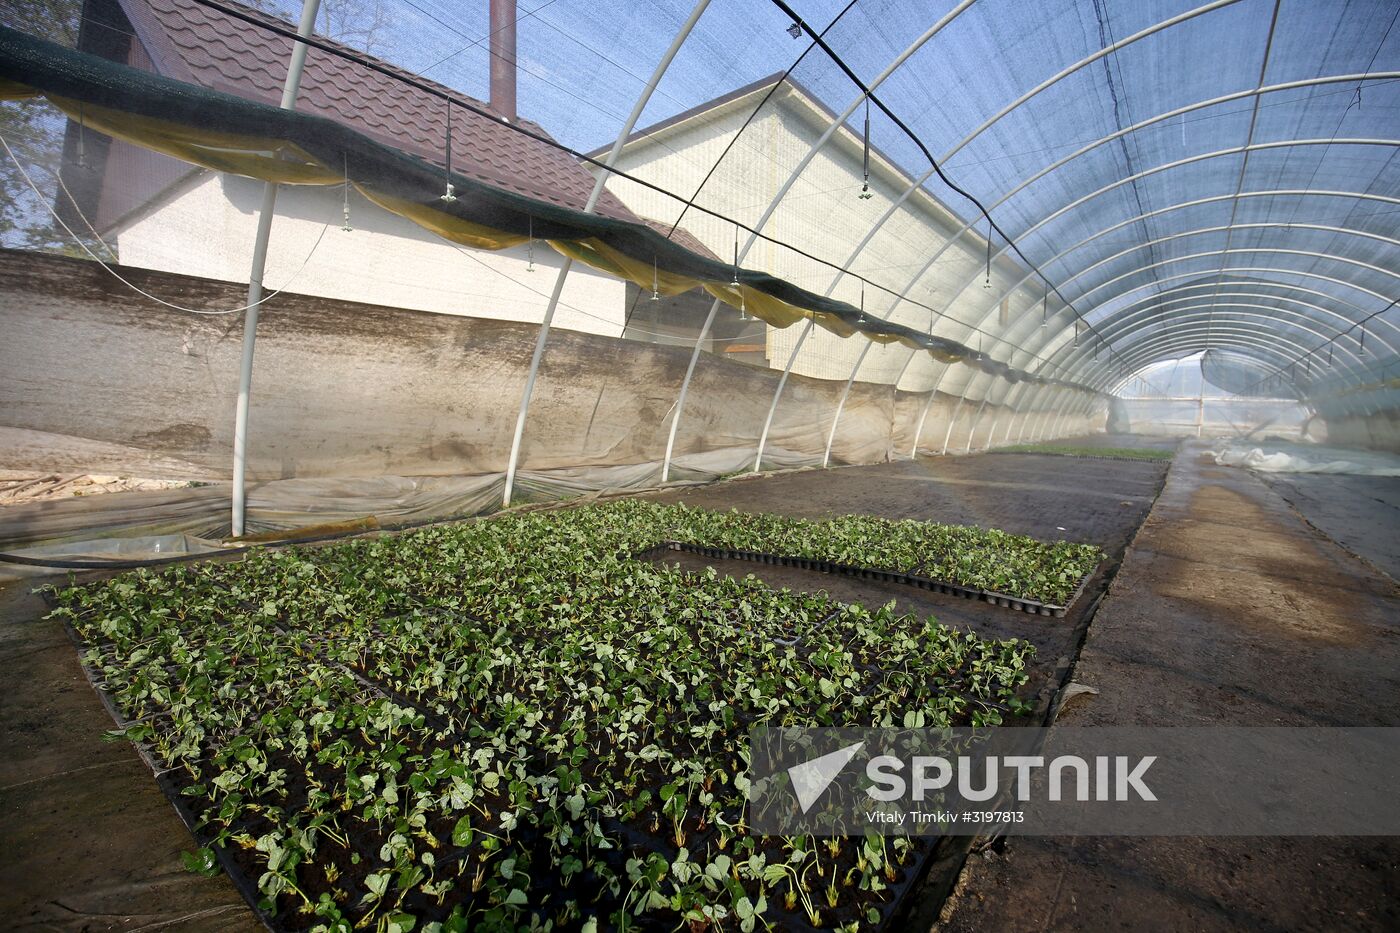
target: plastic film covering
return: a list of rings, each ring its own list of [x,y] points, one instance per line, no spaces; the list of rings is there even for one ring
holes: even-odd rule
[[[1316,440],[1325,434],[1312,409],[1298,399],[1292,382],[1277,380],[1274,371],[1248,356],[1210,351],[1177,360],[1163,361],[1146,368],[1119,389],[1117,401],[1134,432],[1151,434],[1198,437],[1263,437]]]
[[[301,6],[280,0],[64,0],[44,17],[6,12],[0,44],[8,209],[3,230],[6,307],[5,460],[15,468],[118,471],[217,482],[227,476],[236,349],[262,180],[280,181],[268,267],[253,391],[249,472],[262,490],[290,482],[385,481],[385,503],[431,476],[436,497],[463,509],[487,508],[513,466],[526,498],[794,465],[831,465],[964,451],[1103,428],[1112,394],[1135,427],[1187,418],[1146,415],[1145,402],[1191,397],[1198,421],[1246,434],[1288,410],[1335,442],[1397,447],[1399,178],[1400,32],[1389,0],[1059,0],[860,0],[513,4],[519,48],[500,47],[485,5],[423,0],[324,1],[294,111],[275,111]],[[1159,364],[1205,354],[1209,389],[1127,391],[1134,382],[1160,380]],[[40,269],[35,249],[104,261],[121,279],[87,263]]]

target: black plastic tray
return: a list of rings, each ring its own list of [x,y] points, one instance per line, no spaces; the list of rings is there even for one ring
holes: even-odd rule
[[[1085,575],[1063,605],[1050,604],[1011,595],[959,585],[902,572],[868,568],[817,559],[789,557],[762,552],[711,547],[675,541],[665,541],[658,545],[633,554],[637,559],[646,559],[659,556],[667,550],[687,552],[711,558],[747,561],[843,575],[884,582],[892,582],[965,598],[979,600],[1026,613],[1062,618],[1082,594],[1094,572]]]

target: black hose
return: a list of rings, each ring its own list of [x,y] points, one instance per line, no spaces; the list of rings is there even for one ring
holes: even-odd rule
[[[370,527],[358,527],[321,535],[294,538],[279,541],[251,543],[243,546],[139,560],[69,560],[36,558],[0,552],[0,563],[11,563],[19,565],[78,570],[100,570],[107,569],[124,570],[166,565],[204,559],[242,554],[259,547],[272,549],[304,544],[321,543],[376,532],[395,533],[435,525],[462,521],[472,516],[458,516]]]

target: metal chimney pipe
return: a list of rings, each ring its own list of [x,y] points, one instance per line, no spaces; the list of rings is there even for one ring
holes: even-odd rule
[[[490,0],[490,106],[497,114],[513,122],[517,116],[516,12],[516,0]]]

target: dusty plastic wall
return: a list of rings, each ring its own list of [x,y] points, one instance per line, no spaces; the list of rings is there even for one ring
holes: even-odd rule
[[[265,304],[258,333],[249,464],[252,479],[484,474],[503,470],[537,325],[454,317],[282,294]],[[241,315],[202,317],[164,308],[131,292],[93,263],[7,251],[0,256],[3,385],[3,459],[5,468],[84,469],[198,480],[226,479],[230,470],[232,414],[241,341]],[[639,463],[659,459],[690,351],[684,348],[648,345],[559,330],[551,335],[530,413],[522,459],[525,469],[542,470]],[[779,376],[774,371],[704,356],[693,383],[676,449],[677,456],[732,448],[752,453]],[[768,445],[775,450],[819,461],[842,383],[792,377],[775,420]],[[832,457],[838,463],[881,461],[887,458],[896,393],[890,387],[856,383],[847,402]],[[237,307],[244,299],[241,285],[128,269],[130,280],[155,294],[194,307]]]
[[[1334,446],[1355,447],[1400,453],[1400,412],[1388,411],[1362,416],[1334,416],[1324,418],[1327,442]]]
[[[374,514],[397,521],[488,511],[497,505],[515,417],[537,331],[537,325],[417,312],[297,295],[279,295],[265,304],[259,326],[250,432],[250,527],[284,528]],[[242,315],[200,316],[164,307],[131,291],[95,263],[17,251],[0,251],[0,469],[109,473],[219,483],[229,478]],[[562,330],[552,333],[527,422],[519,482],[525,500],[657,485],[672,410],[690,355],[688,348],[651,345]],[[677,437],[674,478],[705,479],[750,467],[780,372],[702,354]],[[846,402],[832,450],[832,464],[872,463],[910,456],[917,420],[924,413],[920,452],[962,451],[976,422],[975,448],[985,448],[1002,408],[938,395],[926,411],[927,393],[900,392],[891,386],[856,382]],[[792,376],[777,411],[763,461],[766,469],[820,464],[844,381]],[[218,487],[121,498],[152,533],[217,534],[228,490]],[[31,518],[10,512],[6,537],[34,542],[63,540],[104,525],[115,533],[132,514],[97,515],[93,506],[38,509]],[[146,270],[122,269],[133,285],[188,308],[240,307],[246,291],[237,284]],[[1066,419],[1060,434],[1083,430],[1083,419]],[[997,423],[997,444],[1018,438]]]

